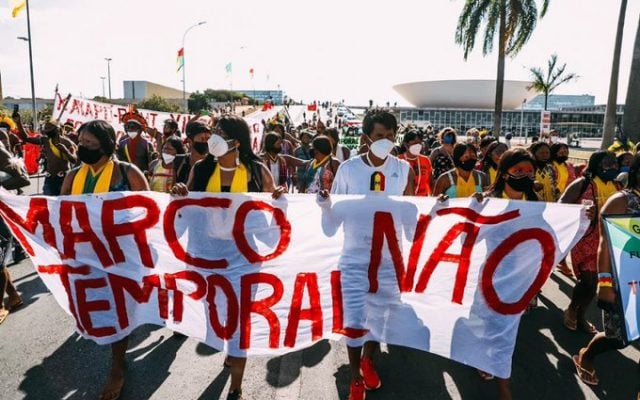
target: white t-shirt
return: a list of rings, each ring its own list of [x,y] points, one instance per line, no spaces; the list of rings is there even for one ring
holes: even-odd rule
[[[397,158],[393,156],[389,155],[385,161],[381,166],[375,168],[368,165],[363,161],[363,156],[359,156],[351,158],[341,164],[338,169],[332,187],[331,192],[335,194],[362,194],[383,193],[387,195],[403,195],[407,185],[410,166],[406,161]]]

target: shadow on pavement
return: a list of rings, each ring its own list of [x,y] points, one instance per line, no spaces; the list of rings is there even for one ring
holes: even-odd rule
[[[19,387],[24,394],[24,399],[72,399],[97,398],[106,379],[110,366],[111,351],[108,345],[101,346],[74,333],[54,352],[43,360],[41,364],[28,369]],[[135,330],[130,337],[129,350],[126,357],[127,363],[126,381],[121,398],[138,399],[148,399],[159,388],[169,375],[169,368],[185,339],[170,337],[165,340],[163,335],[150,344],[137,348],[142,343],[156,330],[161,328],[156,326],[146,325]]]
[[[302,367],[312,368],[320,363],[331,350],[331,346],[327,340],[322,340],[308,348],[276,357],[270,359],[267,363],[267,373],[266,380],[268,384],[274,387],[284,387],[290,385],[300,377]]]

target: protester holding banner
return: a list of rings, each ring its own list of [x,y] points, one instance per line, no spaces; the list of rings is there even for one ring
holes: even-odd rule
[[[414,184],[416,191],[415,196],[429,196],[431,193],[432,181],[432,167],[429,158],[421,154],[423,147],[423,141],[417,130],[412,129],[404,134],[402,142],[405,152],[398,156],[399,158],[407,161],[414,171],[415,179]]]
[[[475,169],[477,161],[477,152],[474,144],[467,144],[457,143],[453,149],[453,160],[455,168],[446,172],[439,177],[436,181],[433,193],[435,197],[443,194],[451,198],[468,197],[479,192],[483,192],[485,188],[489,186],[489,181],[486,175],[482,172]]]
[[[82,162],[81,166],[69,172],[64,181],[61,191],[61,195],[79,195],[93,193],[136,191],[148,191],[149,187],[143,174],[135,165],[116,160],[113,156],[116,144],[115,133],[113,127],[105,121],[95,120],[83,124],[78,130],[79,137],[78,158]],[[112,352],[112,364],[110,373],[101,395],[101,399],[108,400],[119,398],[124,382],[125,356],[128,345],[128,337],[111,344]]]
[[[542,141],[541,141],[532,144],[529,149],[535,160],[536,164],[535,178],[536,182],[535,188],[543,201],[550,202],[555,202],[558,200],[560,193],[558,193],[555,174],[552,168],[549,164],[551,155],[550,145]]]
[[[19,138],[25,143],[40,145],[44,154],[46,163],[45,170],[46,175],[43,188],[43,195],[56,196],[60,194],[61,187],[67,173],[71,166],[77,162],[76,154],[76,147],[74,143],[60,134],[60,126],[59,121],[53,119],[45,123],[43,130],[44,135],[33,137],[28,136],[21,122],[20,114],[14,113],[13,118],[17,125],[17,130]]]
[[[173,164],[175,159],[178,155],[185,156],[185,150],[181,139],[176,136],[172,136],[164,139],[164,145],[161,153],[161,157],[151,162],[150,167],[149,185],[152,191],[169,193],[176,182],[175,170]]]
[[[597,333],[595,326],[584,318],[586,310],[596,294],[597,285],[597,251],[600,238],[597,220],[593,220],[591,226],[586,234],[571,251],[571,257],[574,273],[578,281],[573,291],[570,305],[564,313],[563,322],[565,327],[574,332],[579,328],[585,332],[591,334]],[[570,184],[560,198],[560,203],[579,204],[594,204],[596,208],[595,216],[600,215],[607,199],[616,193],[616,188],[613,182],[618,172],[618,165],[614,154],[607,151],[597,151],[591,155],[585,175]]]
[[[587,346],[579,350],[578,354],[573,356],[577,374],[583,382],[589,385],[595,385],[599,383],[594,366],[595,358],[600,355],[609,351],[622,349],[628,345],[625,341],[625,316],[621,312],[621,299],[617,297],[616,289],[612,274],[612,264],[610,244],[606,237],[604,224],[600,225],[600,237],[597,254],[597,273],[598,306],[602,308],[604,331],[595,335]],[[630,168],[628,182],[628,188],[611,196],[601,209],[601,214],[610,216],[624,214],[640,215],[640,155],[636,155]]]
[[[485,156],[483,159],[483,172],[488,176],[490,185],[494,185],[497,180],[498,165],[502,156],[508,149],[507,145],[498,141],[494,139],[487,147],[486,150]]]
[[[208,142],[209,154],[202,160],[195,164],[191,172],[187,185],[179,183],[173,188],[172,193],[180,195],[187,195],[189,191],[217,193],[223,192],[230,193],[265,192],[271,193],[274,199],[279,198],[285,190],[282,186],[275,187],[273,179],[269,171],[251,149],[251,138],[249,126],[242,118],[231,115],[226,115],[219,118],[215,131]],[[230,353],[223,364],[231,369],[231,382],[227,400],[237,400],[242,399],[242,391],[241,387],[246,361],[245,353]],[[238,346],[230,346],[233,350]]]
[[[313,138],[312,132],[306,129],[302,129],[299,135],[300,144],[294,151],[294,156],[299,159],[307,161],[313,158],[310,151],[311,149],[311,142]],[[296,185],[298,192],[302,192],[302,185],[304,177],[305,171],[305,167],[298,167],[297,172],[297,185]]]
[[[119,160],[136,165],[142,171],[146,173],[149,171],[149,165],[152,159],[153,149],[152,144],[141,135],[147,128],[147,123],[145,119],[135,111],[130,111],[121,118],[124,125],[127,135],[118,143],[117,154]]]
[[[369,110],[363,121],[363,133],[372,140],[367,154],[350,159],[340,164],[330,193],[339,194],[365,194],[404,195],[411,196],[415,195],[413,171],[407,162],[389,154],[394,147],[398,125],[395,116],[387,110]],[[366,390],[377,390],[382,384],[373,364],[372,357],[379,344],[371,340],[366,335],[358,338],[347,338],[348,357],[351,371],[350,400],[364,400]],[[345,315],[350,321],[348,326],[358,329],[364,328],[364,298],[368,291],[368,286],[353,288],[350,296],[356,299],[344,303]],[[366,273],[368,265],[355,265],[341,259],[340,269],[346,274],[346,281],[350,273],[360,277]],[[328,204],[329,193],[323,190],[320,195],[325,198],[322,204]]]

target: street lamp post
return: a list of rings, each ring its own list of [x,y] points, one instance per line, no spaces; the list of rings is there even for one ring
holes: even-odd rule
[[[189,113],[188,112],[188,103],[186,97],[186,61],[185,41],[187,33],[192,29],[198,26],[202,25],[206,23],[206,21],[201,21],[193,25],[186,29],[183,35],[182,44],[183,55],[182,68],[183,74],[182,78],[183,88],[183,101],[185,112]]]
[[[107,61],[108,73],[108,89],[109,97],[110,101],[112,99],[111,86],[110,67],[110,61],[112,61],[112,58],[105,58],[103,59]]]
[[[105,81],[106,77],[100,77],[100,78],[102,82],[102,96],[104,99],[105,95]]]
[[[18,37],[19,40],[23,40],[28,42],[29,50],[30,77],[31,81],[32,110],[32,128],[34,131],[38,129],[38,123],[36,102],[35,93],[34,79],[33,64],[32,50],[30,28],[29,7],[27,1],[27,16],[29,37]]]

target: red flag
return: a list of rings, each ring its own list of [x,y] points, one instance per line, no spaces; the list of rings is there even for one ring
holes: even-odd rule
[[[249,72],[251,76],[252,79],[254,76],[254,68],[250,68]]]

